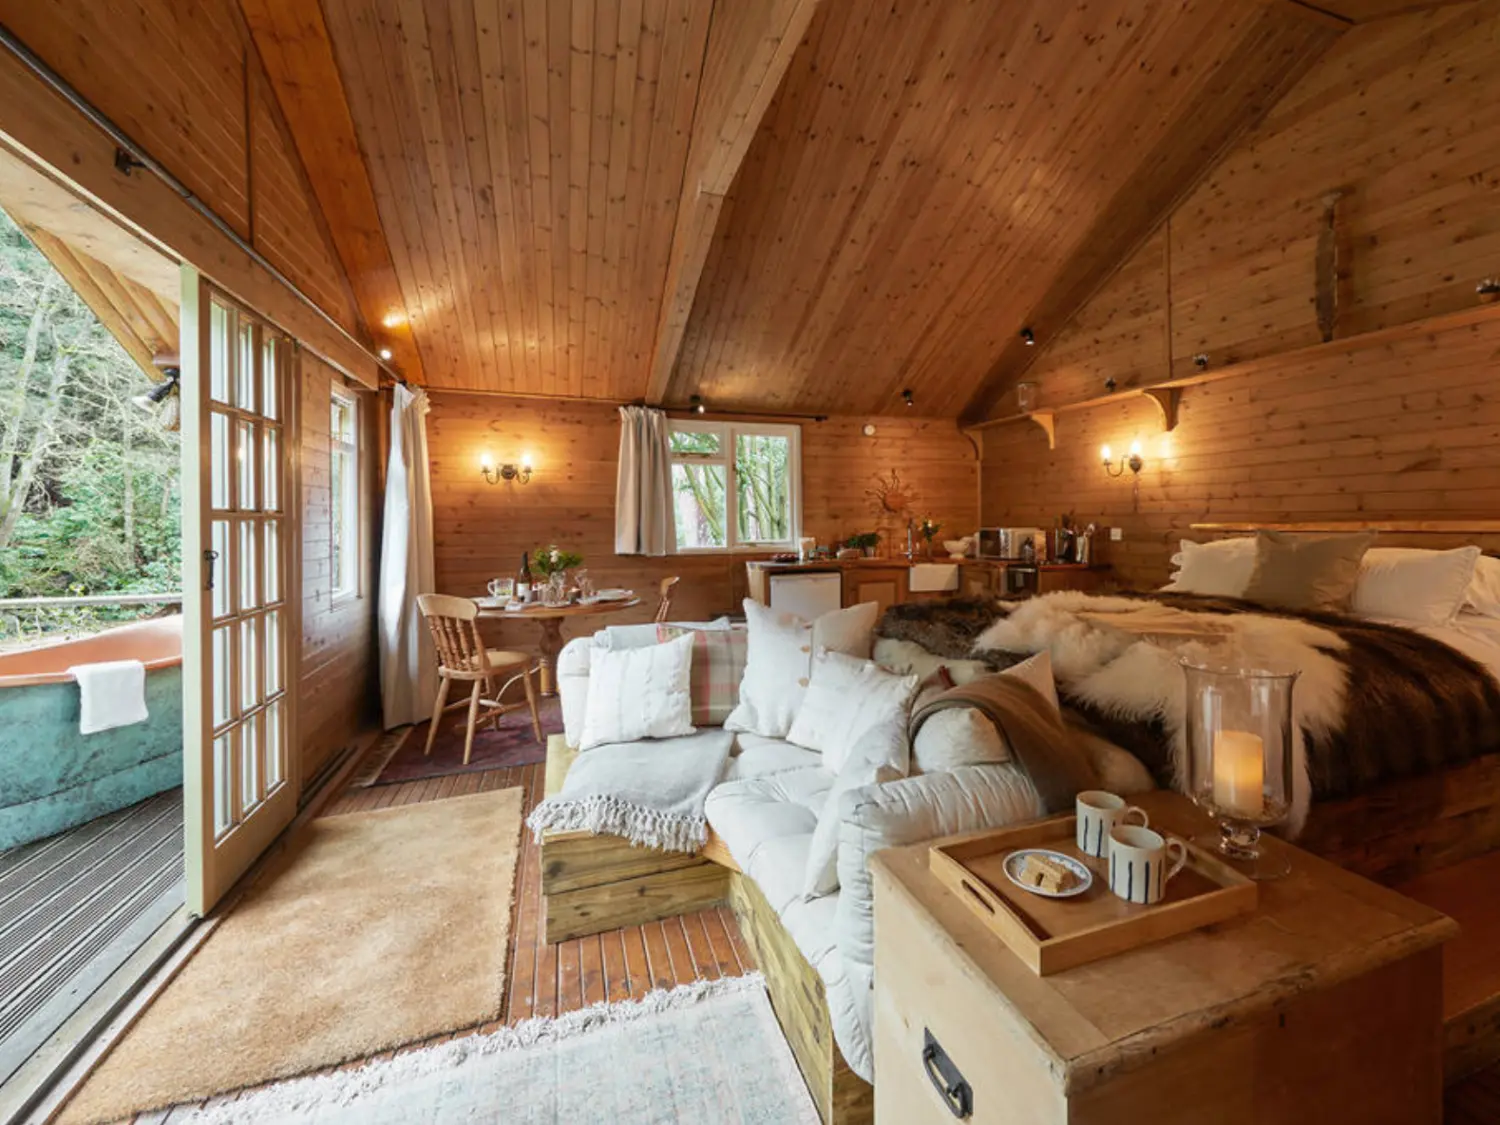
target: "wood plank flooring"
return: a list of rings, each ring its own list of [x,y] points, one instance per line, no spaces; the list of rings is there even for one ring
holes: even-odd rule
[[[601,1001],[618,1001],[641,997],[651,989],[742,974],[756,967],[727,905],[549,946],[543,941],[539,852],[527,830],[523,830],[511,927],[507,983],[501,1020],[441,1035],[373,1057],[380,1060],[433,1043],[489,1031],[533,1017],[552,1017]],[[406,805],[513,787],[524,789],[523,808],[527,814],[543,796],[545,765],[533,765],[348,791],[331,801],[320,815],[329,816]],[[134,1125],[171,1125],[174,1109],[135,1116]],[[238,1093],[210,1099],[210,1106],[233,1101]]]

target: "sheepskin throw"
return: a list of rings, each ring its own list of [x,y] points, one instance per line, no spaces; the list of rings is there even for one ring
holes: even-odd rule
[[[712,727],[684,737],[599,746],[580,753],[573,762],[559,792],[538,804],[526,821],[539,843],[544,831],[586,831],[623,837],[638,845],[665,851],[694,853],[707,841],[707,824],[703,807],[708,793],[718,782],[732,749],[732,733]]]
[[[1292,828],[1301,827],[1311,801],[1346,797],[1387,781],[1432,771],[1500,750],[1500,685],[1473,659],[1414,631],[1328,613],[1269,611],[1243,601],[1176,594],[1150,596],[1149,601],[1200,621],[1209,638],[1154,636],[1148,640],[1108,623],[1109,615],[1142,609],[1143,597],[1104,597],[1064,591],[1008,605],[1010,612],[974,638],[970,650],[998,664],[1048,649],[1064,703],[1083,712],[1112,739],[1138,755],[1164,784],[1179,784],[1185,761],[1185,689],[1180,660],[1223,660],[1226,649],[1246,665],[1300,669],[1301,675],[1294,694],[1295,754]]]

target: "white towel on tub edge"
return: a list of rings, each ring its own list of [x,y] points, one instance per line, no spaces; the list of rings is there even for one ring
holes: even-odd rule
[[[145,695],[145,666],[140,660],[122,660],[75,666],[68,670],[80,686],[80,733],[86,735],[146,721],[148,717]]]

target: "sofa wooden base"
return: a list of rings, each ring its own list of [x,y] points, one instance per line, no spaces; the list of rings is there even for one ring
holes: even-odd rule
[[[874,1120],[874,1088],[849,1069],[835,1042],[824,987],[816,971],[805,959],[752,879],[736,872],[729,877],[729,901],[743,935],[765,977],[772,1005],[803,1075],[824,1125],[866,1125]]]

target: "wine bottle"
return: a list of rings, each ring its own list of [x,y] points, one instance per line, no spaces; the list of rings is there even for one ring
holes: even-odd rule
[[[532,575],[529,563],[529,556],[523,552],[522,563],[517,573],[515,597],[518,602],[526,603],[532,601]]]

